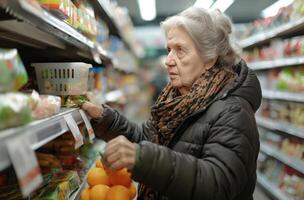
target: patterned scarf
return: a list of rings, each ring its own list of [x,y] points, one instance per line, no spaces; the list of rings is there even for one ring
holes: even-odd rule
[[[169,83],[163,90],[152,109],[151,113],[152,117],[152,123],[157,132],[152,142],[167,146],[175,135],[175,130],[187,117],[207,105],[218,93],[222,89],[228,84],[232,82],[236,79],[236,73],[223,67],[214,66],[201,75],[199,79],[195,81],[187,94],[181,95],[178,90]],[[168,199],[165,197],[159,197],[159,194],[148,187],[142,184],[139,189],[140,199],[147,200]]]

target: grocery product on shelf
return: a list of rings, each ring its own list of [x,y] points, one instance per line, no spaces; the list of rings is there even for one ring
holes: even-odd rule
[[[37,102],[34,102],[30,95],[26,95],[21,93],[7,93],[5,94],[0,94],[0,130],[6,128],[8,128],[26,124],[32,121],[32,108],[34,108],[35,107]]]
[[[269,60],[277,59],[281,58],[300,57],[304,56],[304,36],[300,34],[300,36],[293,37],[285,39],[280,39],[278,38],[272,39],[269,46],[256,47],[252,49],[244,51],[243,56],[244,54],[243,58],[248,62],[251,62]]]
[[[304,68],[302,65],[301,67],[285,68],[278,73],[277,88],[280,90],[285,90],[297,92],[303,92],[304,90]]]
[[[301,93],[299,92],[304,92],[304,66],[299,66],[295,67],[289,67],[277,68],[271,69],[267,71],[259,72],[257,74],[261,84],[262,88],[269,90],[277,91],[296,92]]]
[[[47,200],[45,199],[52,200],[64,200],[69,198],[70,194],[76,190],[80,185],[81,181],[78,175],[75,171],[61,171],[63,172],[58,172],[53,174],[51,179],[48,184],[43,187],[36,193],[39,193],[32,198],[33,199],[42,200],[40,199]]]
[[[86,102],[84,101],[89,101],[87,97],[84,95],[68,95],[66,96],[62,96],[62,106],[69,107],[69,108],[80,107]]]
[[[304,14],[303,9],[302,9],[304,4],[302,0],[295,0],[291,5],[286,7],[282,7],[275,16],[256,20],[250,24],[249,24],[247,29],[244,32],[241,37],[243,38],[247,38],[251,36],[256,34],[268,32],[272,30],[277,27],[292,21],[295,21],[301,18]]]
[[[275,185],[290,198],[292,199],[299,200],[304,198],[304,175],[272,158],[264,155],[265,154],[260,154],[258,160],[258,169],[261,175],[266,177],[268,181],[272,182]]]
[[[83,200],[90,196],[90,199],[94,199],[99,200],[97,199],[114,200],[126,200],[133,199],[136,195],[136,187],[134,183],[131,178],[131,175],[126,168],[120,169],[122,170],[113,171],[105,167],[100,160],[97,160],[94,168],[90,169],[87,175],[87,182],[89,187],[84,188],[81,195]]]
[[[59,113],[61,106],[61,98],[57,96],[49,95],[39,95],[39,100],[34,110],[33,108],[32,115],[33,119],[37,120],[38,119],[42,119],[56,114]]]
[[[28,78],[28,77],[23,64],[20,58],[16,49],[0,49],[0,92],[2,92],[15,91],[19,89],[27,82]]]
[[[261,144],[266,145],[272,149],[276,149],[277,151],[282,153],[282,155],[286,155],[299,160],[300,161],[304,161],[304,141],[300,140],[296,137],[289,135],[284,135],[281,133],[279,133],[267,130],[263,128],[259,128],[260,138]]]
[[[43,8],[45,8],[49,10],[58,17],[62,19],[64,19],[69,18],[71,13],[70,12],[71,3],[73,3],[69,0],[39,0],[39,2]]]
[[[283,121],[288,122],[297,126],[302,127],[304,123],[304,105],[301,103],[289,102],[281,101],[267,100],[263,100],[262,104],[260,108],[259,113],[264,117]]]
[[[50,12],[60,19],[65,21],[66,22],[74,28],[78,30],[83,34],[90,38],[90,39],[95,40],[98,33],[97,22],[95,16],[94,11],[90,5],[90,4],[83,2],[78,2],[76,7],[73,2],[70,0],[39,0],[39,2],[43,8]]]
[[[304,142],[293,138],[287,138],[282,141],[281,150],[285,154],[298,159],[304,161]]]

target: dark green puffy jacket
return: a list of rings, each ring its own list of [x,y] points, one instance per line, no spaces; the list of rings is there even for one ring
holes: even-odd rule
[[[256,182],[256,162],[259,150],[259,137],[254,114],[259,107],[261,102],[261,90],[259,82],[256,76],[246,65],[243,60],[233,68],[239,75],[236,82],[230,85],[228,89],[220,92],[208,106],[190,116],[177,128],[175,136],[169,146],[162,146],[149,142],[151,136],[153,127],[149,121],[141,125],[138,125],[129,121],[117,111],[106,106],[104,113],[105,117],[99,120],[99,130],[98,134],[120,134],[126,136],[130,141],[139,143],[140,149],[140,156],[132,171],[134,180],[146,184],[171,200],[253,200],[252,196]]]

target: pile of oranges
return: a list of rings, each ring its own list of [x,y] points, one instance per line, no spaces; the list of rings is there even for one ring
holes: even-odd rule
[[[96,160],[96,167],[91,169],[88,173],[87,178],[87,182],[89,187],[83,190],[81,194],[81,199],[84,200],[133,200],[136,195],[136,188],[134,182],[132,181],[130,173],[128,172],[126,168],[117,171],[113,171],[105,168],[100,160]]]

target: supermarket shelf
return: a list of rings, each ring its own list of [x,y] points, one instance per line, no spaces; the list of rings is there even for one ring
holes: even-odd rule
[[[295,169],[303,174],[304,174],[304,162],[300,160],[284,154],[285,153],[280,152],[277,148],[269,146],[269,145],[261,143],[260,148],[261,152],[262,152],[274,158],[291,167]]]
[[[263,98],[268,99],[273,99],[282,100],[298,102],[304,103],[304,93],[299,93],[285,92],[270,90],[264,90],[263,88],[262,92]]]
[[[273,60],[265,61],[259,61],[248,63],[248,65],[251,69],[256,70],[262,70],[276,68],[290,66],[294,66],[304,64],[304,57],[293,57],[291,58],[282,58]]]
[[[35,121],[27,125],[15,128],[6,129],[0,132],[0,171],[4,169],[10,165],[10,161],[8,153],[6,147],[6,141],[10,139],[21,137],[26,137],[29,141],[31,146],[34,150],[40,147],[59,136],[68,131],[69,129],[64,119],[65,115],[71,114],[76,122],[78,124],[82,122],[82,119],[78,108],[71,109],[63,108],[59,114],[41,120]]]
[[[92,2],[95,6],[94,7],[96,11],[100,14],[107,24],[112,34],[117,36],[120,37],[127,47],[137,58],[140,58],[144,56],[144,50],[141,46],[137,46],[135,47],[130,40],[126,35],[123,29],[119,27],[119,26],[112,13],[111,8],[108,2],[109,1],[101,0],[92,1]]]
[[[55,47],[66,50],[71,50],[71,55],[77,56],[76,59],[79,59],[79,56],[94,63],[101,64],[100,59],[105,62],[110,62],[110,58],[107,54],[105,50],[103,52],[99,51],[94,42],[76,30],[68,24],[42,9],[35,7],[23,0],[5,0],[0,3],[0,7],[5,8],[7,14],[19,20],[6,20],[0,23],[2,24],[1,29],[3,29],[9,33],[11,32],[17,35],[15,38],[7,38],[11,41],[14,41],[18,43],[24,42],[24,38],[20,37],[20,35],[24,37],[32,39],[30,34],[36,34],[35,39],[52,47]],[[21,30],[25,25],[29,31],[22,31],[14,32],[14,30]],[[11,26],[6,26],[6,23],[13,24],[13,28],[10,29]],[[35,46],[41,46],[39,43]],[[95,55],[98,54],[99,58]],[[66,54],[70,56],[68,52]]]
[[[304,128],[302,128],[298,127],[286,122],[275,120],[263,117],[256,117],[256,120],[258,125],[271,130],[275,130],[283,132],[288,134],[294,136],[304,139]]]
[[[298,31],[303,30],[304,24],[304,18],[299,18],[301,19],[291,21],[291,22],[284,24],[267,32],[262,32],[249,37],[241,41],[240,41],[239,45],[243,48],[246,48],[258,45],[268,41],[273,38],[277,37],[286,36],[290,34],[294,33]]]
[[[276,199],[279,200],[289,200],[290,198],[286,195],[275,185],[269,181],[267,180],[265,176],[258,172],[257,175],[257,182],[272,196]]]

